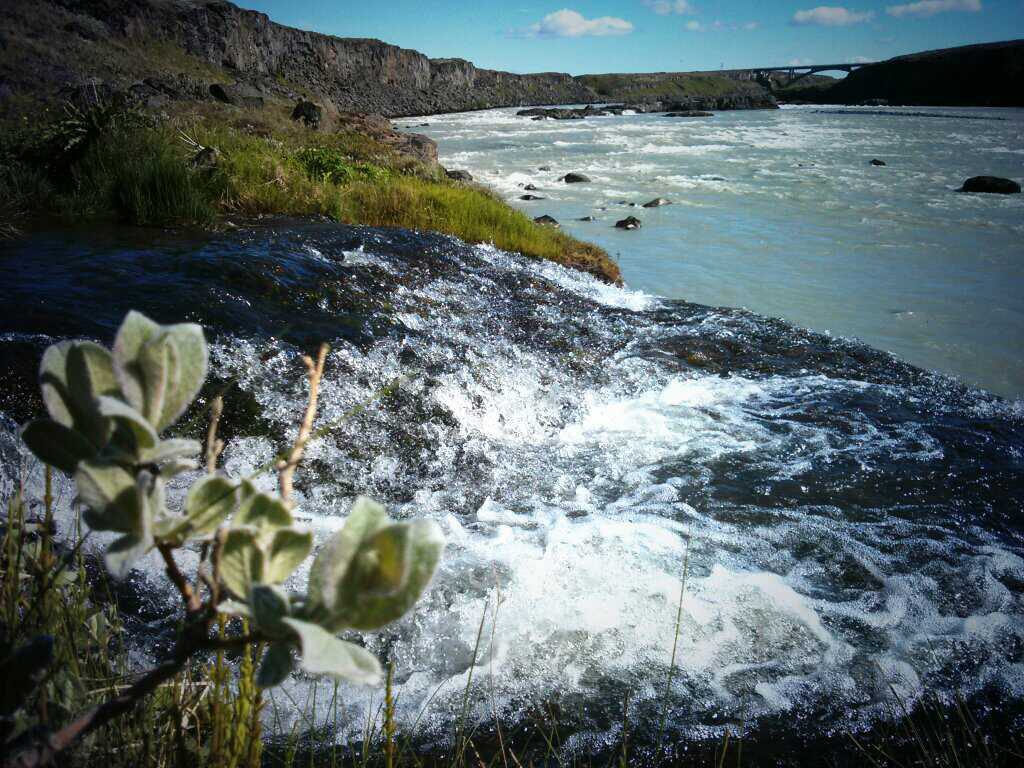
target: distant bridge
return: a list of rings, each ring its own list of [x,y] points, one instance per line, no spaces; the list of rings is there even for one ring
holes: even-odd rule
[[[785,73],[789,75],[788,86],[812,74],[829,71],[843,71],[849,73],[874,62],[859,62],[857,63],[819,64],[802,66],[767,67],[744,69],[725,70],[719,73],[737,77],[736,78],[742,80],[756,80],[761,81],[769,79],[772,73]]]

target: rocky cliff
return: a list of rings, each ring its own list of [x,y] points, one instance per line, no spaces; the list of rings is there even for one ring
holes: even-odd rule
[[[378,113],[391,117],[507,106],[593,102],[608,98],[584,79],[558,73],[520,75],[478,68],[462,59],[431,59],[418,52],[371,39],[341,38],[279,25],[261,13],[245,10],[227,2],[194,0],[6,0],[0,16],[0,101],[57,94],[98,81],[110,90],[131,90],[142,97],[210,98],[210,86],[219,86],[218,99],[235,93],[242,104],[253,104],[264,98],[305,96],[329,102],[335,109]],[[767,105],[771,97],[726,83],[717,87],[714,94],[723,108]],[[687,95],[685,89],[673,88],[673,96]]]
[[[892,105],[943,106],[1024,107],[1024,39],[931,51],[902,56],[861,68],[830,87],[795,87],[779,92],[780,98],[821,103],[857,104],[868,101],[886,102]]]

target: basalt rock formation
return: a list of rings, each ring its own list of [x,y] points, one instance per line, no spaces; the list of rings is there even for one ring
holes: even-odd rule
[[[431,59],[421,53],[372,39],[342,38],[280,25],[261,13],[242,9],[222,0],[5,0],[0,20],[0,111],[9,113],[26,100],[53,101],[84,91],[127,94],[137,101],[158,109],[166,101],[213,99],[245,108],[258,108],[268,101],[312,101],[334,111],[356,111],[394,117],[499,107],[610,101],[588,78],[559,73],[519,74],[482,69],[463,59]],[[776,105],[773,98],[761,87],[720,78],[691,78],[675,75],[664,95],[674,101],[699,100],[688,108],[718,109]],[[649,75],[594,76],[642,86]],[[635,102],[664,100],[649,88]]]
[[[780,99],[828,104],[863,104],[872,105],[1018,107],[1024,106],[1024,39],[923,52],[898,57],[859,69],[827,88],[794,86],[778,93]]]

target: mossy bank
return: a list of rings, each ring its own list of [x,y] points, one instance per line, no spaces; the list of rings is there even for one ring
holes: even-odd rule
[[[622,282],[618,267],[603,250],[533,221],[478,185],[450,180],[436,161],[436,150],[426,138],[396,132],[379,116],[323,112],[313,126],[291,118],[292,104],[278,101],[255,109],[205,102],[177,102],[158,113],[121,107],[116,99],[108,102],[97,96],[84,106],[56,106],[43,113],[9,120],[0,143],[0,231],[10,235],[44,217],[66,222],[115,221],[144,226],[196,224],[214,227],[230,226],[233,219],[271,215],[328,217],[339,222],[435,231],[583,270],[611,283]]]

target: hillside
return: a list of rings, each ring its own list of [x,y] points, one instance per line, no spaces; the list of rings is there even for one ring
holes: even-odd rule
[[[776,92],[780,99],[827,103],[858,104],[865,101],[882,100],[892,105],[937,106],[1024,107],[1024,39],[923,52],[898,57],[859,69],[830,87],[796,85]]]
[[[283,26],[263,14],[218,1],[166,0],[7,0],[0,22],[0,109],[5,114],[19,113],[30,104],[66,98],[83,88],[130,93],[134,99],[155,107],[165,100],[204,100],[213,97],[243,106],[258,106],[266,100],[312,98],[336,110],[350,110],[394,117],[497,107],[594,102],[628,93],[644,100],[653,95],[681,96],[713,94],[719,108],[775,105],[764,90],[716,78],[695,80],[678,75],[669,89],[649,88],[650,75],[618,76],[616,88],[597,91],[590,80],[561,73],[519,74],[482,69],[463,59],[431,59],[421,53],[372,39],[342,38]]]

